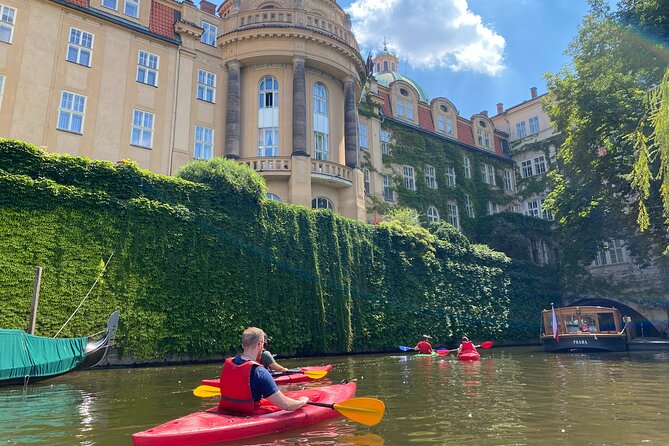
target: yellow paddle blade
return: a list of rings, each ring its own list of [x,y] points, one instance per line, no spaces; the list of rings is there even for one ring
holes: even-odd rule
[[[301,372],[308,377],[312,379],[320,379],[327,375],[328,371],[324,370],[317,370],[313,371],[307,371]]]
[[[198,397],[209,397],[220,396],[220,389],[219,387],[204,385],[199,385],[193,392],[194,395]]]
[[[385,408],[383,401],[373,398],[361,397],[347,400],[341,403],[336,403],[333,405],[334,409],[349,419],[368,426],[372,426],[380,422],[384,416]]]

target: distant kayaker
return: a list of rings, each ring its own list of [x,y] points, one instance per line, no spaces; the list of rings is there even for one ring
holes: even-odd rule
[[[260,360],[261,364],[266,368],[273,372],[285,372],[289,370],[276,362],[272,354],[266,348],[271,338],[265,333],[263,349]]]
[[[242,334],[242,339],[243,354],[225,360],[221,373],[221,398],[218,407],[219,411],[247,414],[252,414],[261,399],[265,398],[275,405],[284,410],[293,411],[307,404],[308,398],[304,396],[297,399],[293,399],[286,396],[279,390],[269,371],[259,363],[261,354],[263,350],[265,333],[258,327],[249,327]]]
[[[460,355],[464,353],[473,352],[477,352],[477,350],[473,343],[474,342],[469,341],[468,337],[463,335],[461,343],[457,350],[457,354]]]
[[[431,345],[428,341],[431,337],[427,335],[423,335],[421,340],[414,348],[414,350],[418,350],[419,354],[430,354],[434,351]]]

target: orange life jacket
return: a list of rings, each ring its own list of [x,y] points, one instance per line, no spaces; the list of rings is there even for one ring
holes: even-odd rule
[[[461,345],[461,351],[460,353],[474,352],[476,351],[476,347],[475,349],[473,342],[469,341],[463,341]]]
[[[247,414],[252,414],[256,405],[253,400],[250,382],[251,374],[254,366],[261,366],[256,361],[247,361],[240,365],[233,364],[234,358],[227,358],[221,372],[220,382],[221,394],[218,409],[220,411]]]

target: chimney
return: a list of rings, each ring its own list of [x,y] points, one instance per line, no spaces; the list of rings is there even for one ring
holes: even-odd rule
[[[530,92],[531,90],[531,98],[534,99],[537,97],[537,88],[535,87],[531,87]]]
[[[486,110],[484,110],[480,112],[480,114],[486,117],[488,117],[488,111]]]
[[[498,114],[502,114],[504,111],[503,103],[497,103],[496,105]]]
[[[206,0],[201,0],[200,3],[200,9],[204,12],[214,15],[216,11],[216,5],[213,3],[211,3]]]

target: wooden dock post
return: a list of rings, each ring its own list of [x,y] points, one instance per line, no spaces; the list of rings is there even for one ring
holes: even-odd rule
[[[36,269],[34,283],[30,320],[28,330],[29,334],[34,335],[35,328],[39,296],[40,287],[41,283],[42,267],[38,266]]]

